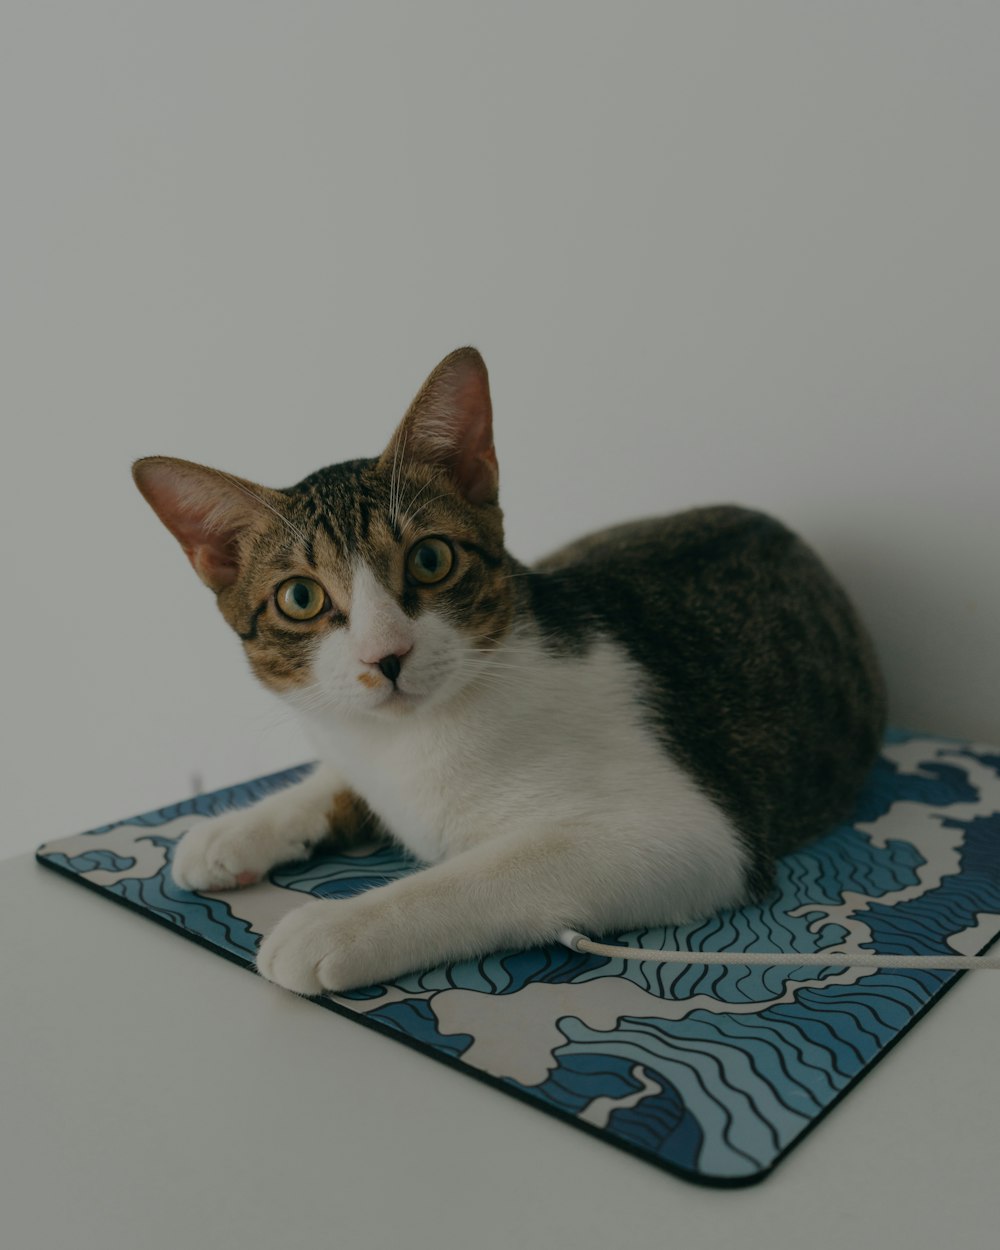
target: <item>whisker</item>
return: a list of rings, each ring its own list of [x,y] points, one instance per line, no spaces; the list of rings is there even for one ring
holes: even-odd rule
[[[305,543],[309,543],[306,535],[285,516],[263,498],[237,478],[221,469],[216,471],[238,488],[261,504],[276,516],[284,524]]]
[[[488,663],[485,659],[479,662],[479,667],[480,671],[502,672],[508,672],[517,674],[526,680],[529,678],[529,670],[523,665],[516,663]]]
[[[470,677],[467,684],[468,687],[483,687],[489,685],[507,691],[523,691],[522,683],[514,681],[502,674],[489,672],[483,672]]]
[[[544,578],[546,582],[556,582],[568,580],[567,575],[562,573],[541,571],[539,570],[528,569],[521,572],[514,572],[502,575],[498,580],[505,581],[535,577]]]
[[[408,502],[405,506],[405,510],[408,512],[413,508],[417,500],[443,473],[443,469],[434,469],[430,478],[416,493]]]
[[[408,427],[404,427],[402,438],[397,445],[399,453],[398,462],[398,471],[394,474],[395,482],[390,487],[390,510],[393,523],[398,526],[403,475],[405,464],[405,458],[406,444],[408,440]]]
[[[392,503],[394,491],[396,468],[401,440],[397,438],[393,446],[393,457],[390,472],[389,495],[389,510],[390,518],[392,515]]]
[[[481,676],[501,677],[507,680],[513,684],[522,684],[519,682],[514,683],[514,675],[523,677],[523,671],[516,668],[510,667],[505,668],[489,667],[484,666],[477,669],[467,669],[462,671],[469,672],[474,672]]]
[[[438,500],[446,497],[449,492],[445,491],[436,496],[423,504],[417,510],[417,515],[425,511]],[[416,526],[414,517],[408,514],[404,521],[404,525]]]

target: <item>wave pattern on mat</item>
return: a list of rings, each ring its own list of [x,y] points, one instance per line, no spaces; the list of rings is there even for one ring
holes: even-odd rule
[[[507,952],[422,972],[334,997],[331,1004],[441,1057],[682,1174],[725,1184],[757,1178],[769,1169],[960,974],[943,971],[797,967],[753,968],[608,960],[559,947]],[[773,894],[759,904],[714,916],[700,923],[615,935],[625,944],[651,950],[816,952],[831,947],[892,953],[979,953],[1000,933],[1000,750],[893,731],[852,820],[782,861]],[[43,846],[38,858],[250,967],[262,932],[308,895],[335,901],[400,878],[420,866],[394,845],[373,846],[283,867],[249,891],[198,895],[175,886],[169,862],[186,828],[225,809],[250,803],[306,775],[305,765]]]

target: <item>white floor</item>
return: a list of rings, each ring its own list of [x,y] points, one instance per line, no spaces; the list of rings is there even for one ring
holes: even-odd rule
[[[949,1245],[974,1250],[995,1244],[996,1147],[1000,1109],[995,1073],[1000,1010],[1000,973],[968,973],[763,1184],[739,1191],[705,1189],[683,1182],[409,1049],[280,990],[21,856],[0,863],[0,1231],[11,1250],[163,1250],[210,1245],[215,1250],[301,1250],[318,1245],[496,1250],[600,1250],[623,1245],[746,1250],[834,1250],[846,1244],[913,1250]]]

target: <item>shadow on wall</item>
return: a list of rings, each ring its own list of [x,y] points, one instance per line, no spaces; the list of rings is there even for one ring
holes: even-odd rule
[[[812,533],[809,541],[851,596],[875,643],[888,686],[890,723],[905,728],[993,742],[1000,741],[1000,703],[991,718],[981,705],[984,682],[1000,689],[999,622],[990,619],[977,600],[977,586],[971,578],[967,559],[948,560],[938,551],[930,552],[895,541],[885,543],[883,559],[877,537],[869,544],[860,544],[856,527],[849,535],[830,524]],[[970,656],[992,657],[992,669],[986,673],[971,662]]]

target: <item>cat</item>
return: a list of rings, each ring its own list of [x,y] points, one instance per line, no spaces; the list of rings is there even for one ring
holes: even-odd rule
[[[190,829],[176,848],[171,869],[180,887],[201,892],[253,885],[280,863],[307,858],[321,843],[344,846],[390,835],[427,866],[407,877],[346,900],[310,901],[283,918],[261,943],[256,966],[266,978],[304,995],[347,991],[442,963],[550,942],[567,927],[596,935],[695,920],[763,898],[773,885],[776,858],[845,819],[878,753],[885,724],[885,689],[872,644],[843,590],[801,540],[770,516],[735,505],[699,507],[660,519],[624,524],[581,539],[528,569],[505,550],[487,369],[478,351],[467,346],[448,355],[429,375],[381,456],[324,467],[290,489],[272,489],[183,460],[153,455],[135,462],[134,478],[239,636],[255,676],[299,713],[320,757],[315,770],[297,785]]]

